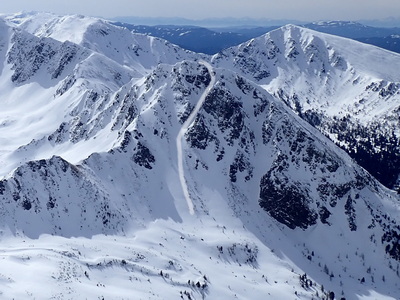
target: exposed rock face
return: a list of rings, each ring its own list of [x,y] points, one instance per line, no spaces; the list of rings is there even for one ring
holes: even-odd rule
[[[156,163],[155,162],[155,159],[148,148],[139,142],[134,150],[133,161],[139,165],[144,167],[148,169],[152,169],[152,164]]]
[[[218,66],[234,69],[241,74],[254,80],[287,105],[301,117],[329,137],[346,151],[362,166],[386,186],[392,189],[398,189],[400,164],[399,99],[400,99],[399,86],[400,78],[395,71],[399,66],[397,54],[384,52],[375,48],[352,41],[345,41],[351,44],[344,47],[342,38],[329,36],[292,25],[288,25],[245,43],[225,50],[213,56],[213,62]],[[383,68],[376,60],[376,56],[383,57],[393,68]],[[354,54],[363,52],[369,54],[361,60]],[[369,70],[364,61],[368,61]]]
[[[318,217],[317,213],[309,208],[310,204],[307,200],[308,196],[307,191],[301,190],[297,187],[295,183],[291,185],[288,182],[288,178],[270,178],[273,172],[272,170],[262,178],[260,184],[260,206],[279,222],[287,226],[292,229],[299,227],[306,230],[310,225],[315,225]],[[326,218],[324,218],[323,223],[326,223]]]
[[[39,70],[43,69],[44,72],[47,73],[48,79],[57,79],[62,75],[63,71],[73,60],[77,61],[77,57],[78,55],[81,59],[90,53],[77,45],[67,41],[63,43],[43,38],[38,38],[25,32],[15,30],[11,40],[12,46],[8,53],[7,63],[12,64],[12,69],[15,71],[11,78],[12,81],[17,84],[23,84],[34,76]]]

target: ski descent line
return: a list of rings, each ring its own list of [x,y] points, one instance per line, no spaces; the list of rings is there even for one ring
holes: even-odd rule
[[[189,193],[187,183],[185,179],[183,164],[183,158],[182,139],[188,128],[191,124],[202,106],[207,96],[215,83],[215,75],[213,74],[212,67],[209,63],[204,61],[198,62],[206,67],[211,77],[211,81],[203,93],[200,97],[195,107],[180,129],[176,139],[177,150],[178,166],[178,170],[181,187],[188,206],[189,212],[192,216],[194,213],[194,205]]]

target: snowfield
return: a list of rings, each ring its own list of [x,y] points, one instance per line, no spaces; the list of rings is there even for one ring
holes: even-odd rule
[[[368,46],[289,25],[211,57],[186,51],[163,40],[129,32],[106,21],[82,16],[58,16],[42,13],[3,15],[0,25],[0,298],[9,299],[359,299],[400,299],[400,197],[395,191],[384,186],[333,142],[347,144],[337,133],[323,131],[343,112],[349,115],[349,124],[368,126],[383,116],[386,128],[396,139],[398,132],[396,113],[399,106],[396,66],[400,64],[400,56]],[[315,125],[303,116],[308,112],[320,116]],[[363,62],[358,53],[368,53],[368,63]]]
[[[294,296],[295,291],[307,300],[321,288],[317,287],[306,290],[299,287],[299,270],[292,270],[288,259],[278,257],[262,244],[254,244],[255,237],[243,230],[232,230],[209,220],[192,222],[196,227],[187,228],[170,221],[161,220],[150,224],[146,230],[140,231],[131,236],[94,236],[90,239],[84,238],[64,238],[45,235],[36,240],[17,238],[3,240],[8,246],[1,248],[1,276],[3,284],[1,291],[4,298],[74,299],[84,297],[90,299],[177,299],[231,298],[236,299],[256,299],[263,297],[274,299],[286,299]]]
[[[95,235],[89,239],[82,237],[67,238],[45,235],[37,239],[31,239],[20,236],[9,238],[3,237],[0,252],[1,265],[0,269],[2,298],[7,299],[15,298],[22,299],[74,299],[83,297],[89,299],[181,299],[227,299],[319,299],[330,289],[339,289],[345,291],[346,299],[397,299],[396,290],[391,292],[382,288],[383,283],[382,278],[377,278],[375,285],[359,284],[359,278],[341,278],[345,282],[341,287],[338,279],[323,279],[327,275],[323,270],[319,270],[298,256],[300,245],[294,246],[286,239],[265,238],[264,244],[252,233],[234,224],[231,228],[212,220],[203,218],[189,221],[191,225],[185,226],[171,220],[160,220],[148,224],[146,229],[124,235]],[[304,261],[300,266],[311,269],[313,274],[307,276],[309,286],[305,288],[299,278],[304,273],[292,258]],[[382,272],[381,277],[395,286],[397,280],[389,273]],[[274,225],[269,223],[269,230],[280,230]],[[318,254],[318,248],[325,245],[315,245],[314,251]],[[352,269],[353,265],[348,262],[347,269]]]

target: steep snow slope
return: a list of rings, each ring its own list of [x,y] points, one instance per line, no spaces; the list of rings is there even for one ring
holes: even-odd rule
[[[49,158],[56,154],[64,157],[75,163],[98,151],[106,151],[111,148],[116,136],[104,137],[99,133],[106,123],[97,122],[100,112],[103,118],[109,118],[103,108],[110,105],[111,94],[130,81],[150,72],[160,61],[174,63],[186,57],[191,59],[195,54],[187,52],[160,40],[140,35],[134,35],[125,30],[112,26],[101,20],[76,16],[62,17],[39,14],[20,22],[17,28],[9,25],[10,20],[1,23],[2,31],[2,57],[3,67],[0,81],[2,110],[0,114],[1,125],[0,132],[4,146],[0,153],[1,175],[5,175],[26,160]],[[91,141],[91,147],[83,146],[77,142],[83,138]],[[47,37],[38,27],[40,23],[47,28]],[[75,44],[66,39],[75,37],[76,42],[80,41],[82,45]],[[46,15],[49,19],[46,26],[41,23]],[[23,30],[25,27],[37,35],[33,35]],[[74,32],[74,37],[62,33]],[[62,41],[58,41],[48,36],[53,35]],[[108,50],[110,44],[118,46]],[[98,127],[93,126],[94,121]]]
[[[399,135],[400,80],[398,70],[400,66],[400,55],[346,39],[321,33],[291,25],[288,25],[265,35],[224,51],[214,56],[212,60],[215,65],[235,70],[261,84],[270,92],[282,100],[303,118],[346,149],[367,169],[387,186],[393,188],[396,184],[400,162]],[[381,170],[388,170],[384,174]]]
[[[323,289],[342,293],[349,299],[393,298],[398,292],[396,269],[398,265],[398,197],[382,187],[325,138],[262,89],[244,78],[222,69],[214,69],[216,81],[194,121],[187,131],[183,145],[185,178],[195,213],[190,215],[178,175],[176,139],[182,125],[211,81],[211,76],[205,65],[186,61],[173,66],[160,65],[146,77],[123,87],[110,101],[108,122],[113,125],[103,128],[117,133],[119,143],[108,152],[94,153],[76,167],[60,158],[27,163],[1,182],[2,211],[6,217],[1,218],[3,226],[34,239],[44,233],[66,236],[91,236],[95,234],[127,234],[136,241],[129,251],[108,248],[109,239],[101,236],[95,247],[92,241],[80,238],[75,242],[85,246],[68,246],[68,253],[52,252],[50,270],[40,273],[50,282],[58,282],[64,291],[89,295],[119,297],[126,295],[126,286],[133,281],[155,283],[135,288],[136,293],[151,291],[150,299],[164,298],[164,294],[192,293],[193,298],[217,298],[235,294],[239,298],[258,298],[265,294],[275,298],[286,298],[297,293],[309,300]],[[4,249],[9,264],[10,251],[16,251],[20,260],[32,256],[17,244],[10,250]],[[47,236],[35,241],[28,241],[33,247],[55,248]],[[51,292],[33,288],[26,291],[38,297]],[[109,292],[93,288],[95,284],[114,286]],[[124,248],[131,238],[114,237]],[[6,280],[18,282],[16,276],[4,270]],[[312,280],[312,288],[308,281],[299,277],[305,271]],[[43,253],[32,254],[35,262],[40,263]],[[117,284],[107,273],[109,269],[119,279]],[[62,246],[67,241],[58,239]],[[106,121],[100,116],[98,122]],[[220,278],[221,272],[228,274]]]
[[[332,117],[348,113],[361,122],[367,123],[386,116],[388,112],[393,114],[398,105],[398,97],[389,97],[397,94],[397,90],[394,84],[400,81],[400,77],[397,71],[400,65],[400,55],[347,39],[320,33],[292,25],[288,25],[258,38],[225,51],[212,57],[215,64],[228,68],[237,69],[266,87],[270,91],[283,98],[293,106],[299,104],[298,110],[305,111],[319,107],[327,116]],[[390,83],[392,93],[386,92]]]
[[[91,101],[94,107],[93,99],[98,98],[102,99],[128,81],[134,76],[135,72],[124,68],[108,58],[69,42],[62,43],[48,38],[39,38],[23,31],[5,26],[3,22],[3,40],[2,55],[3,67],[0,81],[2,110],[0,116],[2,125],[0,129],[3,146],[1,152],[2,175],[6,174],[24,160],[41,157],[44,153],[36,153],[37,147],[44,135],[49,134],[58,128],[62,122],[78,123],[82,116],[76,117],[77,112],[81,113],[83,104]],[[23,145],[29,145],[23,149]]]
[[[127,29],[113,25],[107,21],[95,18],[77,15],[59,16],[48,13],[31,13],[33,14],[13,15],[8,16],[7,20],[15,24],[20,28],[33,34],[39,37],[50,37],[62,42],[67,41],[75,43],[99,53],[105,55],[119,64],[140,72],[144,75],[155,66],[159,63],[173,63],[185,59],[194,59],[200,57],[199,55],[182,49],[170,43],[165,40],[152,37],[142,34],[136,34],[131,32]]]

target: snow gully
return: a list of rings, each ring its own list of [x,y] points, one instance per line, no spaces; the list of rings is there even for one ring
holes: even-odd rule
[[[186,183],[183,165],[183,158],[182,139],[188,128],[191,124],[202,106],[207,96],[215,83],[215,76],[212,70],[212,66],[208,63],[203,61],[198,62],[203,65],[207,68],[209,73],[211,77],[211,81],[199,99],[195,107],[187,119],[183,124],[177,136],[176,141],[177,150],[178,168],[179,177],[182,190],[188,206],[189,212],[192,216],[194,213],[194,206],[188,190],[187,181]]]

